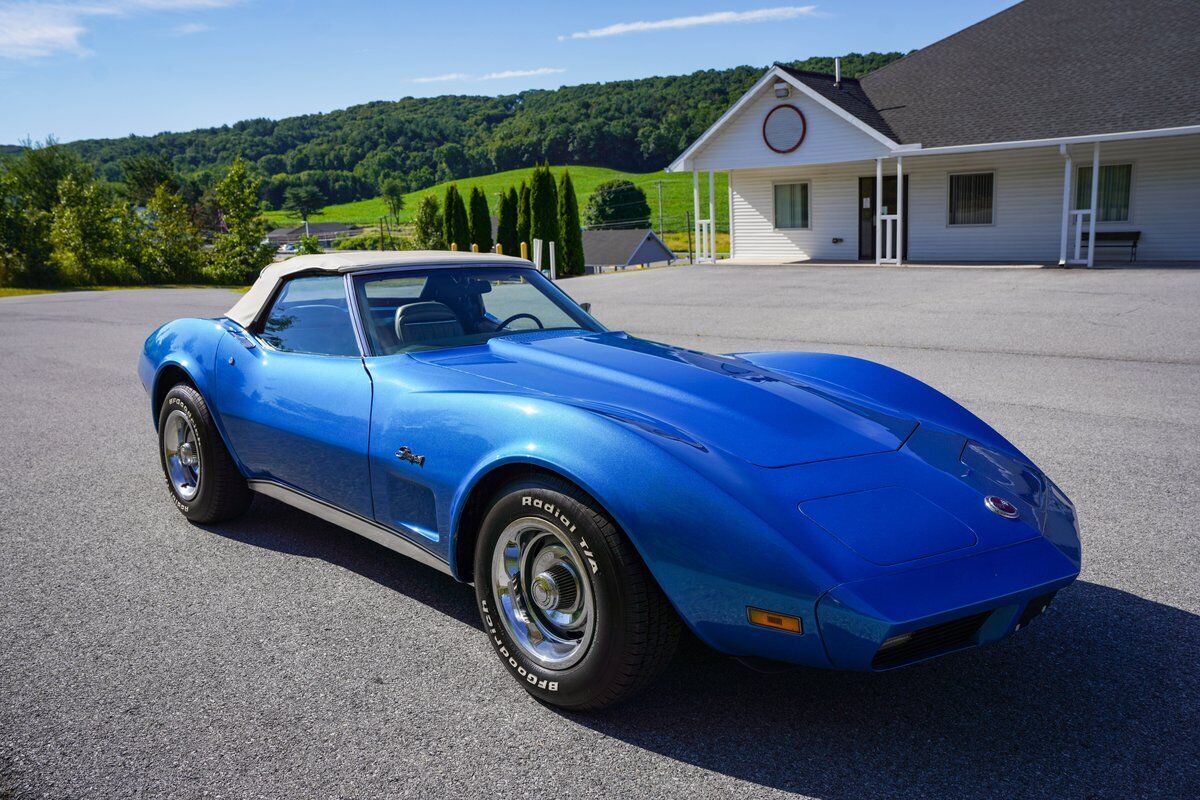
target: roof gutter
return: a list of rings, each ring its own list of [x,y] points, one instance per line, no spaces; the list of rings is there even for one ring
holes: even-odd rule
[[[894,149],[894,154],[909,156],[954,154],[1065,145],[1157,138],[1200,134],[1200,125],[1190,125],[1177,127],[1050,138],[923,148],[919,145],[904,145]]]

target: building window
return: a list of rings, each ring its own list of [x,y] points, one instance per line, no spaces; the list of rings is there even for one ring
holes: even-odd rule
[[[810,210],[809,183],[791,183],[774,185],[775,217],[775,228],[780,229],[805,229],[810,227]]]
[[[1129,220],[1132,164],[1111,164],[1100,166],[1098,193],[1097,222],[1124,222]],[[1088,165],[1079,167],[1077,174],[1076,199],[1075,208],[1081,210],[1091,209],[1092,167]]]
[[[994,173],[990,172],[953,174],[949,175],[949,225],[989,225],[993,223],[994,194]]]

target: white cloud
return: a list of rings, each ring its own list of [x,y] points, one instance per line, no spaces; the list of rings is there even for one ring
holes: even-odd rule
[[[789,20],[804,16],[819,16],[815,5],[766,8],[741,12],[727,11],[650,21],[639,21],[618,23],[604,27],[559,36],[558,41],[608,37],[659,30],[682,29],[700,26]]]
[[[521,70],[509,70],[489,73],[482,76],[479,80],[495,80],[546,75],[564,73],[566,69],[560,68],[542,67],[540,68]]]
[[[434,83],[456,81],[467,80],[471,77],[463,73],[448,73],[432,76],[426,76],[411,78],[410,81],[414,83]]]
[[[0,2],[0,58],[19,60],[33,59],[63,53],[86,55],[90,52],[80,40],[88,29],[88,22],[95,17],[123,17],[140,13],[211,9],[233,5],[241,0],[98,0],[90,3],[74,2],[53,3],[23,2]]]
[[[205,23],[191,22],[179,25],[170,30],[170,35],[180,37],[192,35],[207,32],[213,29],[211,25]]]
[[[457,81],[462,82],[488,81],[539,76],[562,73],[567,70],[560,68],[544,67],[530,69],[510,70],[493,72],[482,75],[473,75],[465,73],[449,73],[437,75],[410,78],[409,81],[415,83],[436,83]]]

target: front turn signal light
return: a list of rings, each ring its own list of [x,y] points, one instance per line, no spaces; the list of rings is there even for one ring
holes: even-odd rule
[[[751,607],[747,607],[748,619],[751,624],[798,634],[804,632],[801,620],[797,617]]]

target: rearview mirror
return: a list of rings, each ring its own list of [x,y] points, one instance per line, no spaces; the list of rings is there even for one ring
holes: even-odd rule
[[[591,302],[583,302],[580,307],[586,312],[590,314],[591,308]]]

